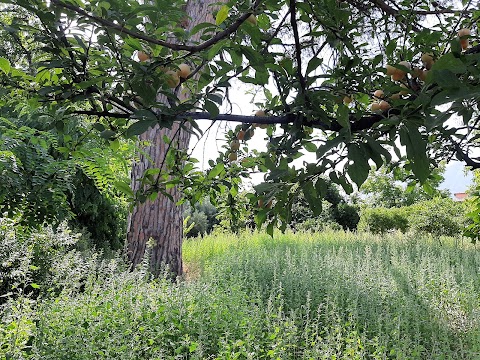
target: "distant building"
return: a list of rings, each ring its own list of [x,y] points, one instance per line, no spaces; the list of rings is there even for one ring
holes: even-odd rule
[[[456,201],[460,202],[464,201],[468,198],[468,194],[463,192],[459,193],[454,193],[454,197],[453,200]]]

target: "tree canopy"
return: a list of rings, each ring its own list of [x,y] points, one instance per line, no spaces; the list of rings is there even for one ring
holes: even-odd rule
[[[152,169],[144,173],[142,190],[134,194],[125,181],[115,181],[116,187],[133,200],[145,200],[173,186],[180,186],[187,197],[197,200],[206,192],[228,192],[234,197],[238,192],[238,178],[254,171],[266,172],[265,179],[249,197],[251,203],[275,201],[271,207],[259,207],[256,217],[257,224],[266,222],[270,234],[277,223],[284,227],[291,216],[291,194],[301,190],[314,213],[319,213],[317,198],[326,196],[325,176],[349,193],[364,183],[373,164],[380,168],[385,164],[411,171],[420,184],[436,179],[432,172],[442,160],[460,159],[473,168],[480,167],[474,156],[478,144],[479,52],[477,29],[480,14],[477,1],[452,1],[332,0],[310,1],[287,0],[226,1],[211,10],[216,24],[202,23],[187,32],[184,1],[86,0],[3,0],[0,28],[0,87],[1,124],[10,124],[12,119],[24,116],[45,122],[61,134],[76,118],[80,133],[95,133],[115,150],[123,137],[132,138],[157,124],[169,128],[176,120],[184,130],[202,136],[198,121],[240,121],[240,125],[225,135],[229,143],[205,173],[198,171],[187,150],[175,147],[175,135],[165,140],[169,150],[164,162],[168,170]],[[236,82],[250,84],[263,92],[257,116],[241,116],[227,110]],[[267,152],[249,150],[248,141],[258,126],[266,127]],[[60,148],[67,159],[77,158],[82,141],[65,141]],[[292,162],[306,152],[314,153],[317,160],[299,166]],[[201,32],[198,43],[191,44],[192,35]],[[186,92],[192,95],[181,102],[178,97]],[[158,102],[158,94],[164,95],[169,101]]]

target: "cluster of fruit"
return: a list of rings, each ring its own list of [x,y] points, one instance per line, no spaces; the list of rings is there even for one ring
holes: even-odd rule
[[[391,76],[391,80],[401,82],[400,86],[405,89],[396,94],[392,94],[389,99],[385,99],[385,96],[383,90],[376,90],[373,94],[373,102],[370,107],[370,110],[374,112],[379,111],[384,112],[391,108],[391,104],[387,100],[396,100],[410,93],[409,82],[405,80],[408,73],[411,74],[412,79],[416,79],[425,82],[429,71],[435,62],[432,53],[422,53],[421,60],[423,67],[412,67],[410,63],[406,61],[400,61],[396,66],[386,65],[386,75]],[[458,39],[463,50],[466,50],[469,46],[469,37],[472,32],[468,29],[462,29],[458,31]],[[343,101],[346,105],[351,102],[351,97],[346,96]]]
[[[176,88],[180,83],[180,79],[187,79],[190,75],[192,71],[188,64],[183,63],[177,66],[177,70],[167,69],[164,72],[166,77],[166,81],[167,85],[171,88]],[[150,55],[142,51],[137,51],[137,57],[140,62],[145,62],[151,59]]]
[[[254,134],[254,129],[258,127],[259,128],[264,129],[268,127],[268,124],[256,123],[251,124],[245,124],[237,127],[237,131],[234,139],[230,143],[230,152],[228,157],[230,162],[236,161],[238,158],[237,151],[239,150],[241,141],[246,141],[252,138]],[[255,112],[254,116],[258,117],[262,117],[267,116],[264,110],[259,110]]]

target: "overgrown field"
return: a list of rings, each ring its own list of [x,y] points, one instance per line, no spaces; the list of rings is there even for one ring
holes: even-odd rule
[[[262,234],[236,236],[224,235],[186,241],[184,251],[186,278],[174,284],[166,280],[151,281],[141,272],[127,273],[115,262],[84,270],[87,274],[80,287],[68,286],[61,291],[34,302],[20,299],[12,302],[3,315],[4,323],[0,336],[4,358],[6,350],[15,357],[46,359],[480,359],[480,248],[452,239],[422,239],[401,235],[376,237],[371,234],[331,233],[279,235],[272,239]]]

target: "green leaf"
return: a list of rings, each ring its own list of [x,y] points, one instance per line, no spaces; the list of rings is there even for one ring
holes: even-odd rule
[[[218,12],[216,16],[216,20],[215,21],[216,25],[219,25],[223,23],[228,17],[230,8],[228,6],[224,5]]]
[[[317,150],[317,148],[315,144],[309,141],[307,141],[303,143],[303,147],[309,152],[316,152]]]
[[[225,41],[219,41],[219,42],[212,46],[209,50],[207,54],[207,58],[208,60],[212,60],[222,49],[225,45]]]
[[[308,203],[310,208],[314,214],[315,216],[319,216],[321,214],[322,210],[321,202],[321,198],[318,197],[316,190],[313,184],[313,182],[309,181],[302,185],[302,190]]]
[[[363,137],[367,140],[367,143],[370,148],[372,152],[380,154],[384,156],[385,158],[385,162],[390,164],[392,157],[389,151],[382,147],[378,140],[377,140],[367,135]]]
[[[1,57],[0,58],[0,70],[1,70],[6,74],[10,73],[11,65],[8,59]]]
[[[154,121],[155,122],[158,120],[156,114],[150,110],[142,109],[135,111],[134,116],[137,119]]]
[[[263,209],[260,209],[255,215],[255,222],[258,228],[262,227],[261,226],[265,221],[267,217],[267,210]]]
[[[110,147],[113,151],[117,151],[119,149],[120,145],[120,143],[118,139],[116,139],[110,142]]]
[[[340,104],[337,111],[337,117],[336,119],[339,124],[344,128],[350,129],[349,114],[349,108],[346,106],[342,104]]]
[[[109,139],[113,138],[116,134],[117,133],[111,130],[105,130],[100,133],[100,137],[105,139]]]
[[[210,115],[210,119],[215,119],[219,114],[219,109],[217,105],[213,102],[205,99],[204,108]]]
[[[462,61],[462,60],[456,57],[451,53],[447,53],[438,59],[433,65],[431,69],[432,72],[443,70],[448,70],[456,74],[462,74],[466,72],[466,65]]]
[[[156,126],[154,125],[158,122],[155,120],[156,121],[148,120],[140,120],[130,125],[126,132],[126,136],[129,137],[139,135],[145,132],[151,127]]]
[[[365,151],[362,147],[357,144],[350,144],[348,147],[348,158],[354,162],[349,165],[347,170],[348,174],[352,180],[359,187],[364,183],[368,176],[370,170],[370,166],[368,163],[368,157]]]
[[[321,158],[322,157],[330,150],[338,145],[343,142],[344,139],[343,136],[338,136],[334,138],[327,140],[326,143],[318,147],[317,152],[317,158]]]
[[[219,175],[223,170],[224,172],[224,164],[222,163],[217,163],[214,168],[211,169],[208,174],[208,179],[212,179]]]
[[[309,62],[307,66],[306,75],[310,74],[313,71],[319,67],[323,62],[323,58],[313,57]]]
[[[463,85],[462,83],[455,74],[451,71],[446,69],[441,69],[443,70],[438,70],[432,71],[431,80],[436,83],[440,86],[445,89],[454,88],[459,88]]]
[[[30,286],[35,289],[39,289],[40,287],[41,286],[35,283],[31,283]]]
[[[270,222],[267,226],[266,230],[267,234],[271,236],[272,237],[273,237],[274,229],[274,223],[272,222]]]
[[[426,141],[422,137],[415,124],[410,123],[406,123],[405,126],[401,127],[399,131],[400,139],[402,145],[406,146],[407,156],[411,163],[411,167],[413,172],[420,181],[421,184],[425,183],[430,173],[429,165],[430,165],[426,150]]]
[[[278,184],[272,183],[261,183],[253,187],[255,188],[256,193],[261,194],[265,193],[270,192],[278,188]]]
[[[114,184],[115,188],[126,195],[133,198],[134,196],[134,194],[131,188],[130,189],[130,185],[123,181],[115,181]]]

